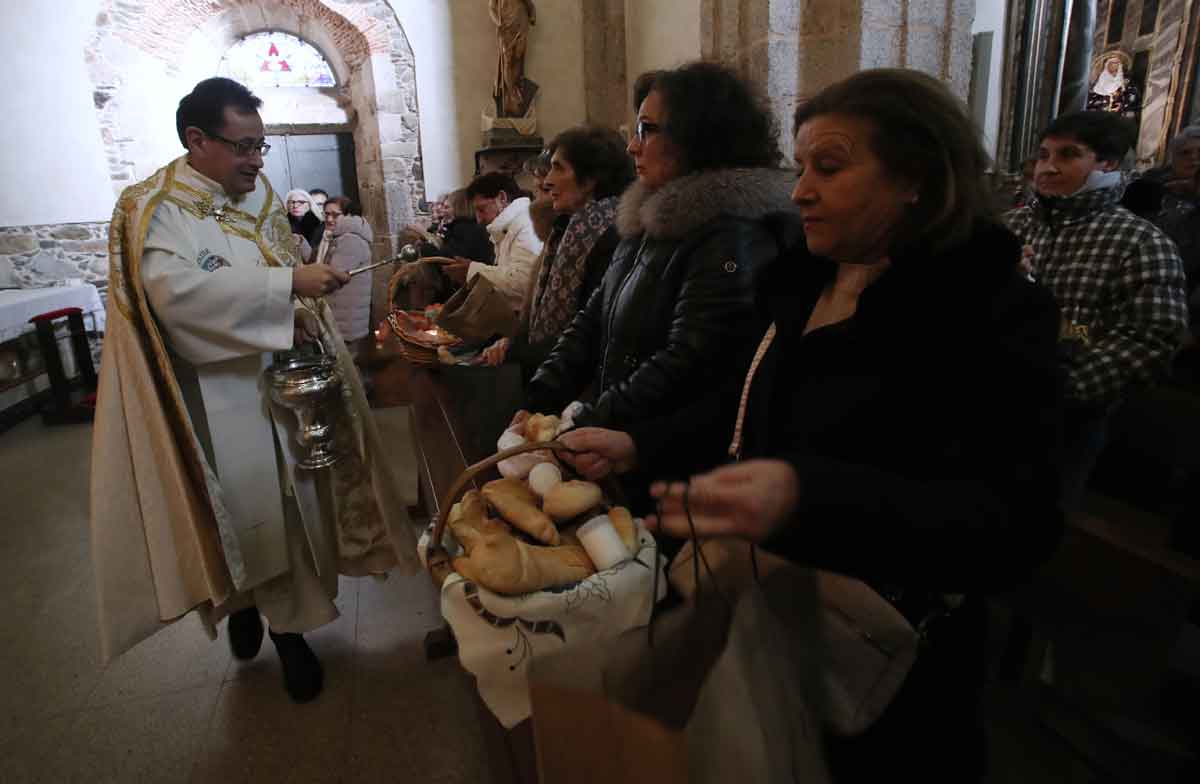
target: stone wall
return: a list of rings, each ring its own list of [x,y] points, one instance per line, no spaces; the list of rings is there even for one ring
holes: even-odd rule
[[[373,171],[359,171],[360,185],[383,193],[403,194],[403,203],[389,203],[379,208],[383,215],[411,216],[423,194],[414,56],[392,9],[384,0],[213,0],[186,2],[171,0],[104,0],[85,57],[94,85],[94,97],[115,194],[182,151],[174,139],[172,106],[195,82],[214,74],[222,52],[243,35],[266,29],[285,31],[311,42],[326,56],[342,88],[360,91],[344,101],[356,110],[350,120],[361,155],[378,164]],[[393,227],[386,221],[376,227],[391,235]]]
[[[384,259],[396,251],[395,235],[413,219],[424,196],[414,55],[392,8],[383,0],[104,0],[94,36],[85,54],[95,87],[94,95],[115,192],[150,173],[182,151],[174,139],[172,105],[198,81],[214,74],[223,52],[241,37],[262,30],[281,30],[311,42],[326,57],[339,83],[336,89],[319,91],[330,105],[327,113],[337,130],[348,125],[354,136],[358,185],[365,216],[375,230],[375,257]],[[264,90],[263,120],[280,125],[297,124],[293,97],[280,97],[281,90]],[[374,300],[377,312],[384,306],[387,269],[376,276]]]
[[[96,286],[103,293],[107,287],[108,259],[108,222],[51,225],[0,227],[0,264],[11,263],[15,277],[22,288],[32,288],[61,285],[70,279],[80,279]]]

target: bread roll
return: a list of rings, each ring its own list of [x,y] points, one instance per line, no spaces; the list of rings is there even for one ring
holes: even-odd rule
[[[603,497],[601,489],[594,483],[577,480],[572,480],[557,485],[548,492],[543,501],[543,511],[556,521],[561,522],[578,516],[602,503]]]
[[[529,442],[546,442],[554,439],[560,422],[559,417],[552,415],[533,414],[526,421],[524,435]]]
[[[524,481],[514,478],[504,478],[487,483],[482,490],[483,498],[494,507],[501,516],[515,527],[547,545],[559,545],[560,538],[553,521],[538,506],[538,498]]]
[[[584,549],[577,545],[546,547],[531,545],[516,539],[504,523],[487,517],[479,492],[471,490],[451,510],[447,523],[455,537],[463,546],[466,555],[453,560],[454,570],[464,577],[498,593],[511,594],[527,593],[579,581],[596,572]]]
[[[637,556],[638,548],[636,528],[630,512],[625,507],[613,507],[607,513],[622,541],[631,555]]]
[[[538,495],[543,497],[556,486],[562,482],[562,472],[556,464],[546,462],[535,465],[528,475],[528,482],[531,489]]]

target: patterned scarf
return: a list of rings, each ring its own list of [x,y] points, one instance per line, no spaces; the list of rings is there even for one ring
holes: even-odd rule
[[[529,343],[536,344],[555,337],[567,327],[582,304],[578,293],[585,277],[587,257],[601,236],[616,222],[618,197],[607,197],[589,203],[582,209],[573,214],[565,230],[554,232],[546,246],[543,262],[538,272],[529,312]]]

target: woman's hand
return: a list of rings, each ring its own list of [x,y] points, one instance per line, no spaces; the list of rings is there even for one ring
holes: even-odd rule
[[[789,463],[779,460],[751,460],[721,467],[709,473],[693,477],[690,482],[656,483],[651,486],[650,494],[661,501],[661,518],[651,515],[644,520],[649,530],[680,538],[691,537],[691,532],[683,502],[684,489],[688,488],[688,502],[697,537],[704,538],[731,536],[760,543],[787,521],[797,506],[800,494],[800,480],[795,470]]]
[[[1019,272],[1030,281],[1034,281],[1034,275],[1033,260],[1035,253],[1032,245],[1023,245],[1022,252],[1018,267]]]
[[[568,462],[585,478],[593,481],[614,473],[618,474],[628,472],[636,465],[637,457],[636,446],[632,438],[625,432],[592,427],[586,427],[569,431],[563,434],[559,440],[572,449],[577,450],[576,454],[564,455],[564,459]]]
[[[496,367],[502,364],[505,360],[511,341],[507,338],[500,338],[482,351],[482,361],[484,365]]]

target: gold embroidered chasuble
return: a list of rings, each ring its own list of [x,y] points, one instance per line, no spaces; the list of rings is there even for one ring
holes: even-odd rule
[[[356,372],[324,300],[297,300],[291,296],[291,266],[298,263],[286,214],[265,176],[254,192],[234,200],[187,164],[185,155],[121,194],[110,228],[109,320],[101,366],[92,461],[92,543],[100,609],[102,653],[107,660],[194,608],[210,622],[246,599],[250,590],[274,626],[279,625],[264,604],[321,593],[295,575],[315,572],[336,593],[336,571],[352,575],[384,572],[397,563],[415,571],[415,541],[396,480],[387,464]],[[262,373],[273,351],[291,348],[293,312],[301,306],[318,316],[325,350],[337,355],[345,387],[336,419],[337,447],[344,457],[333,469],[316,474],[295,470],[294,416],[268,404]],[[286,611],[300,632],[337,617],[330,601],[323,607]]]

